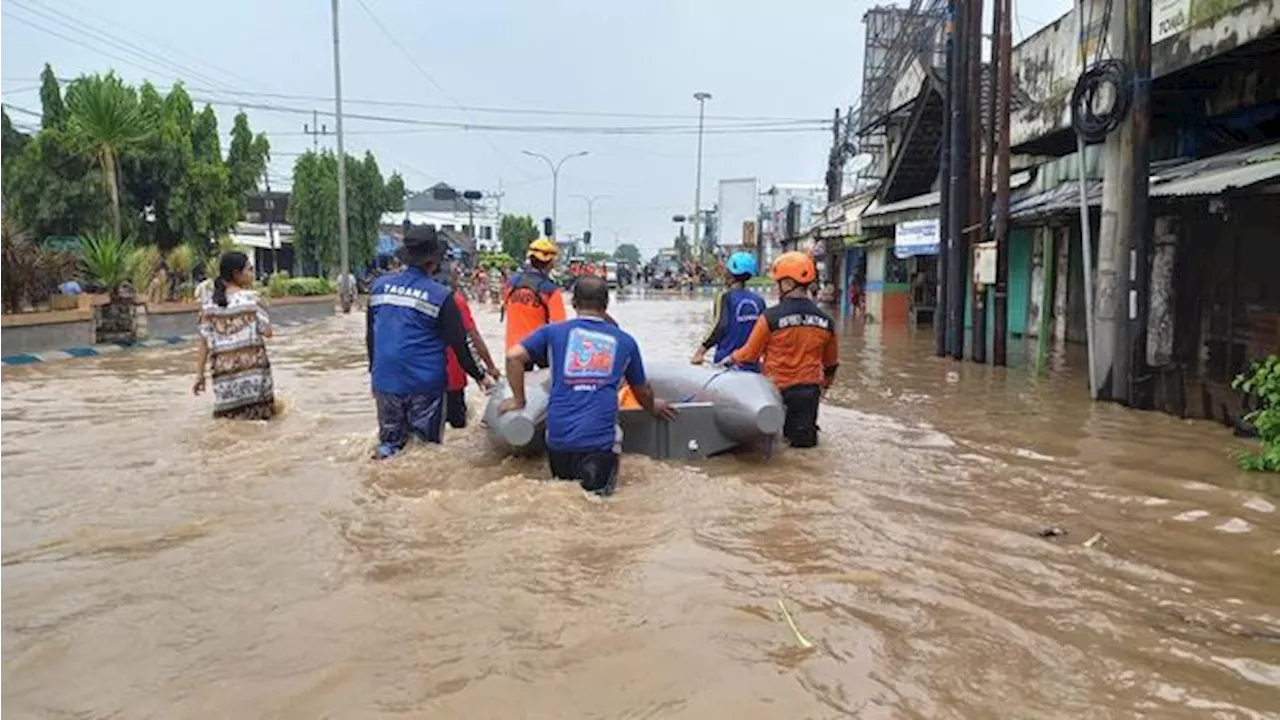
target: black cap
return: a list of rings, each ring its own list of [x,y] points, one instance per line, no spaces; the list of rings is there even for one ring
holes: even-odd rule
[[[442,246],[434,227],[427,225],[419,225],[412,228],[404,237],[403,246],[399,252],[399,259],[406,265],[417,266],[429,261],[439,261],[443,253]]]

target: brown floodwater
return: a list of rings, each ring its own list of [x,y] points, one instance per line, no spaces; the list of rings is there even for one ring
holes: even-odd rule
[[[445,718],[1280,718],[1280,484],[1233,469],[1225,428],[1086,402],[1083,376],[1062,368],[1050,378],[935,359],[928,336],[851,325],[843,335],[844,366],[821,415],[822,445],[814,451],[723,457],[695,465],[626,457],[616,497],[591,499],[570,483],[549,483],[543,463],[495,456],[479,428],[449,433],[444,448],[416,447],[383,465],[371,462],[375,423],[365,367],[362,314],[281,330],[270,349],[286,414],[272,423],[214,422],[208,399],[190,396],[192,348],[172,348],[3,370],[3,705],[12,718]],[[686,358],[710,313],[707,299],[629,299],[613,308],[651,358]],[[489,337],[498,338],[496,314],[477,311]],[[1037,532],[1052,525],[1067,534],[1043,539]]]

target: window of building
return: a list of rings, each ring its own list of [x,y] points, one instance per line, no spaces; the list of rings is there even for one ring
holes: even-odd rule
[[[482,226],[480,229],[480,238],[486,240],[493,240],[493,230],[492,226]]]
[[[456,230],[456,226],[453,224],[443,224],[439,230],[452,232]]]

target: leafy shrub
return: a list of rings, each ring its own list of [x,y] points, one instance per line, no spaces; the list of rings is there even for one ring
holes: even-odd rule
[[[489,253],[484,253],[479,256],[479,263],[482,268],[487,271],[498,269],[511,269],[516,267],[517,263],[510,255],[505,252],[493,252]]]
[[[166,256],[165,263],[170,273],[180,279],[189,279],[197,261],[197,253],[194,247],[187,242],[174,247]]]
[[[289,297],[316,296],[333,294],[335,290],[333,283],[326,278],[320,277],[307,277],[291,278],[285,273],[276,273],[268,283],[267,291],[270,297]]]
[[[28,304],[33,306],[49,299],[60,283],[74,277],[80,261],[73,253],[53,251],[45,249],[16,227],[9,219],[5,217],[0,234],[0,245],[2,249],[2,268],[3,282],[0,286],[0,300],[6,312],[19,312]]]
[[[161,255],[158,249],[153,246],[132,247],[128,260],[129,267],[128,278],[135,291],[141,293],[147,292],[153,279],[159,270],[161,259]]]
[[[1280,472],[1280,356],[1274,354],[1255,362],[1249,372],[1240,375],[1233,382],[1234,389],[1257,396],[1258,408],[1245,416],[1245,420],[1254,426],[1261,446],[1259,451],[1252,453],[1240,451],[1235,452],[1236,460],[1242,469],[1254,471]]]
[[[182,302],[186,302],[194,300],[195,294],[195,283],[189,281],[185,281],[177,284],[175,291],[177,299]]]
[[[118,295],[122,286],[130,281],[136,262],[134,256],[134,246],[131,240],[118,238],[108,231],[80,237],[81,253],[81,261],[89,277],[95,285],[114,297]]]

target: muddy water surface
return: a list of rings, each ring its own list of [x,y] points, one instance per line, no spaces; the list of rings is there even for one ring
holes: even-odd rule
[[[363,315],[281,330],[270,351],[287,414],[271,424],[213,422],[207,400],[189,396],[192,349],[177,348],[3,370],[3,702],[12,717],[266,717],[1093,718],[1271,718],[1280,710],[1280,487],[1234,470],[1225,453],[1229,433],[1214,426],[1085,403],[1081,377],[1063,371],[1052,380],[935,360],[926,337],[859,327],[845,330],[843,372],[822,413],[822,447],[809,453],[785,452],[767,464],[752,456],[719,458],[697,466],[625,458],[618,496],[601,503],[568,484],[546,482],[543,464],[492,456],[479,429],[450,433],[445,448],[416,448],[385,464],[372,464],[374,419],[363,355]],[[687,357],[708,316],[709,300],[630,299],[613,308],[651,358]],[[805,649],[782,617],[781,600],[812,647]],[[498,338],[496,315],[479,308],[488,336]],[[1067,534],[1044,540],[1036,532],[1051,525]]]

